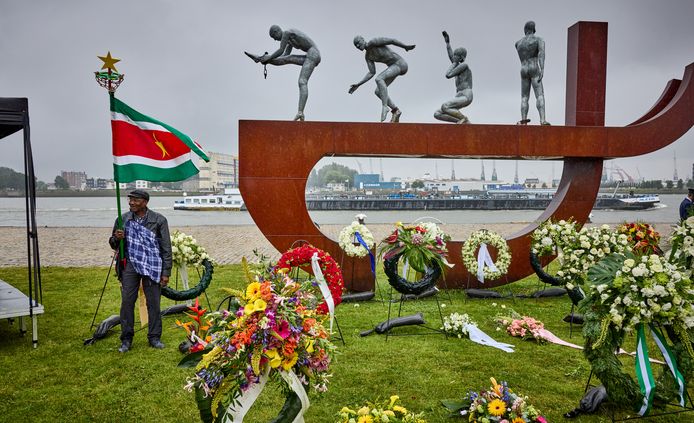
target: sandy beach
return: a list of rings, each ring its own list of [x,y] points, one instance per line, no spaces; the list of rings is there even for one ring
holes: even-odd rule
[[[110,266],[112,258],[112,252],[107,241],[110,232],[109,228],[79,227],[41,227],[39,231],[39,245],[41,266],[77,267]],[[172,231],[178,229],[196,238],[219,264],[230,264],[239,263],[244,256],[252,258],[254,249],[276,259],[279,254],[254,224],[242,226],[206,226],[172,227]],[[27,262],[26,229],[19,227],[0,227],[0,267],[25,266]],[[504,235],[510,235],[522,229],[526,224],[510,223],[508,224],[454,224],[442,225],[442,229],[451,235],[454,240],[465,240],[470,233],[483,227]],[[393,229],[392,225],[369,225],[377,241],[383,238]],[[662,235],[662,244],[666,244],[671,230],[671,223],[655,223],[655,227]],[[320,228],[330,238],[335,239],[342,228],[340,225],[325,225]]]

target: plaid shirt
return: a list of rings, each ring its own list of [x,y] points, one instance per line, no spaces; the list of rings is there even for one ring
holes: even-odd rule
[[[126,222],[125,226],[126,242],[128,254],[128,258],[138,274],[145,276],[156,282],[160,282],[162,266],[162,260],[159,250],[159,244],[154,233],[152,232],[135,219],[131,219]]]
[[[151,210],[147,210],[146,214],[143,218],[139,218],[131,212],[124,213],[122,217],[124,223],[126,236],[125,240],[126,254],[128,261],[132,263],[136,271],[140,274],[148,277],[156,282],[160,282],[162,276],[171,276],[172,260],[170,237],[167,220],[164,216]],[[118,250],[119,242],[112,234],[109,240],[109,244],[114,250]],[[118,220],[116,220],[113,229],[114,234],[118,227]]]

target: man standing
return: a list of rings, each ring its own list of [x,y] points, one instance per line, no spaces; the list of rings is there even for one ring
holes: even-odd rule
[[[162,326],[160,311],[161,286],[167,286],[172,267],[172,253],[167,219],[160,214],[148,209],[149,194],[145,190],[136,189],[127,194],[130,211],[123,214],[122,219],[124,230],[118,229],[118,220],[116,220],[109,243],[114,250],[118,250],[122,239],[125,244],[125,267],[119,257],[118,275],[121,282],[122,299],[120,312],[121,328],[121,346],[118,351],[122,353],[130,350],[134,333],[134,310],[141,282],[146,299],[148,315],[148,340],[151,347],[161,349],[166,346],[161,342]]]
[[[304,33],[295,29],[289,29],[284,31],[277,25],[271,25],[269,32],[270,37],[280,42],[279,48],[271,54],[265,54],[261,56],[245,52],[245,54],[257,63],[259,62],[264,65],[269,64],[279,66],[289,64],[300,65],[301,69],[298,82],[300,94],[299,99],[298,112],[293,120],[298,121],[305,121],[304,110],[308,96],[308,81],[313,71],[321,61],[320,53],[315,43]],[[307,53],[304,55],[291,54],[294,47]]]
[[[694,213],[693,204],[694,206],[694,189],[690,188],[688,190],[688,194],[680,204],[679,213],[681,221],[685,220],[689,217]]]
[[[439,120],[461,124],[469,123],[469,119],[458,109],[468,106],[473,101],[472,84],[472,76],[471,71],[465,61],[467,53],[466,49],[461,47],[453,51],[450,45],[450,40],[447,31],[442,32],[445,41],[448,55],[451,64],[446,73],[446,79],[455,78],[456,88],[456,97],[442,104],[441,108],[434,113],[434,117]]]
[[[367,64],[368,72],[360,82],[350,85],[349,93],[351,94],[357,90],[360,86],[372,78],[376,74],[375,62],[383,63],[387,65],[386,69],[375,78],[377,87],[375,93],[381,100],[382,106],[381,122],[385,121],[389,108],[392,114],[391,122],[398,122],[402,113],[390,98],[388,94],[388,86],[393,82],[395,78],[406,73],[408,69],[408,66],[404,59],[389,48],[388,45],[394,45],[402,48],[406,51],[414,49],[416,45],[407,45],[395,39],[382,37],[372,39],[368,42],[361,36],[357,35],[353,41],[356,48],[365,52],[365,57]]]
[[[525,25],[524,30],[525,36],[515,43],[519,58],[521,62],[521,119],[517,124],[526,125],[531,121],[527,117],[528,113],[530,89],[532,86],[536,99],[536,106],[539,112],[541,125],[549,125],[545,118],[545,104],[543,86],[542,81],[544,69],[545,51],[545,44],[543,39],[535,35],[535,23],[529,20]]]

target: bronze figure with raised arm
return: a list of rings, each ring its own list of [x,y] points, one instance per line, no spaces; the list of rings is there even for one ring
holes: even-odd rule
[[[443,37],[446,44],[447,51],[451,64],[445,75],[447,79],[455,78],[456,90],[456,96],[452,99],[442,104],[441,108],[434,113],[434,117],[439,120],[460,124],[469,123],[469,119],[459,110],[469,105],[473,101],[472,84],[472,74],[470,69],[465,61],[467,53],[466,49],[461,47],[454,50],[451,48],[449,35],[446,31],[442,31]]]
[[[304,110],[308,96],[308,81],[315,68],[320,63],[321,59],[320,53],[315,43],[304,33],[295,29],[288,29],[283,31],[278,25],[272,25],[269,31],[269,35],[274,39],[280,42],[279,48],[274,52],[270,54],[266,53],[261,56],[245,52],[245,54],[257,63],[279,66],[290,64],[301,66],[301,69],[298,82],[299,88],[299,98],[298,111],[294,119],[301,121],[305,120]],[[294,48],[304,51],[305,55],[290,54]]]
[[[351,85],[349,91],[350,95],[354,92],[363,84],[372,78],[376,73],[375,62],[387,64],[387,68],[376,77],[376,83],[377,87],[375,93],[382,103],[381,123],[385,120],[389,110],[392,112],[391,122],[398,122],[402,113],[389,96],[388,91],[388,87],[398,76],[403,75],[407,72],[408,68],[407,64],[404,59],[388,47],[390,45],[400,47],[407,51],[414,49],[416,45],[407,45],[393,38],[379,37],[366,42],[362,36],[357,35],[353,41],[356,48],[365,52],[365,58],[368,68],[368,72],[361,81]]]
[[[525,36],[515,43],[515,45],[521,64],[521,119],[518,124],[525,125],[531,121],[527,117],[528,113],[530,89],[532,86],[536,99],[536,106],[539,112],[541,125],[551,125],[546,121],[545,114],[545,103],[542,79],[543,79],[545,55],[545,44],[543,39],[535,35],[535,23],[529,20],[525,25],[524,30]]]

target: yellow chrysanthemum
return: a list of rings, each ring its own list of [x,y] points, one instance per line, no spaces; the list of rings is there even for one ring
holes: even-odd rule
[[[260,290],[261,286],[259,282],[254,282],[250,284],[249,284],[246,290],[246,294],[245,296],[247,300],[252,301],[260,295]]]
[[[526,420],[521,417],[517,417],[512,420],[512,423],[527,423]]]
[[[397,405],[393,407],[393,411],[403,415],[407,414],[407,409],[404,407]]]
[[[365,416],[360,416],[358,419],[358,423],[373,423],[373,418],[369,415],[363,415]]]
[[[491,415],[496,416],[503,416],[506,411],[506,405],[502,400],[498,399],[493,399],[488,405],[488,410]]]

